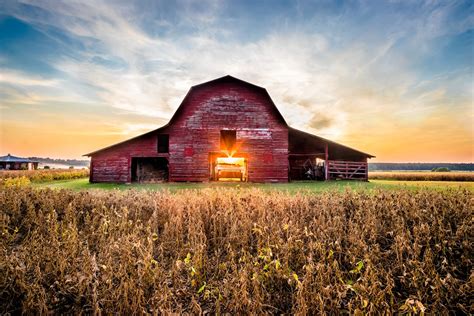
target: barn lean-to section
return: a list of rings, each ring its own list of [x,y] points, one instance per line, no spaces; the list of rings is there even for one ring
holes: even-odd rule
[[[373,156],[319,137],[289,127],[265,89],[230,76],[226,76],[221,78],[192,87],[168,124],[156,130],[88,154],[91,158],[90,182],[139,182],[184,181],[196,182],[219,181],[278,182],[315,178],[317,173],[322,173],[322,179],[367,179],[367,159]],[[323,165],[317,166],[323,160]]]
[[[318,180],[332,180],[336,179],[355,180],[368,180],[368,158],[375,157],[346,146],[331,141],[315,135],[311,134],[289,127],[289,152],[290,180],[302,180],[310,178],[308,174],[309,164],[313,164],[314,178]]]

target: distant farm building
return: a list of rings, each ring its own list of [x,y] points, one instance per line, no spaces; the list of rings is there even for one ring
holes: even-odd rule
[[[38,168],[38,161],[36,161],[26,158],[16,157],[9,154],[5,156],[0,157],[0,170],[34,170]]]
[[[374,156],[308,133],[289,127],[273,102],[266,89],[230,76],[226,76],[192,87],[189,91],[168,124],[155,130],[117,144],[86,154],[91,157],[90,174],[90,182],[127,182],[190,181],[200,182],[217,181],[282,182],[307,179],[352,179],[367,180],[368,165],[366,160]]]

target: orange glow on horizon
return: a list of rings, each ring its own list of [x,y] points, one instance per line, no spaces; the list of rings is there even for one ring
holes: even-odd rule
[[[451,123],[450,115],[455,115],[449,112],[422,120],[416,124],[399,121],[388,123],[382,119],[370,121],[355,120],[345,129],[340,137],[321,135],[332,140],[368,153],[375,155],[369,162],[445,162],[472,163],[474,158],[472,125],[466,123],[472,119],[467,115],[455,124]],[[0,155],[10,154],[22,157],[45,157],[71,159],[89,159],[81,155],[134,137],[151,130],[147,125],[139,130],[130,131],[127,125],[119,122],[107,123],[97,117],[86,119],[59,114],[51,118],[42,118],[38,116],[33,120],[28,116],[23,116],[24,121],[16,120],[5,120],[0,125]],[[228,157],[238,156],[243,144],[238,140],[230,150],[224,149],[219,152]],[[58,121],[68,122],[60,127]],[[318,135],[318,131],[307,130]]]
[[[449,162],[470,163],[474,162],[474,155],[472,137],[469,132],[456,130],[450,133],[423,133],[414,131],[410,129],[400,130],[392,130],[387,129],[376,132],[371,132],[361,135],[361,131],[355,131],[344,137],[332,140],[377,156],[368,162]],[[0,127],[0,155],[10,154],[22,157],[45,157],[71,159],[89,159],[81,155],[139,135],[143,131],[127,134],[123,134],[116,130],[110,130],[105,127],[91,126],[93,124],[83,124],[88,127],[72,127],[67,133],[59,131],[55,125],[39,126],[32,125],[27,127],[21,126],[7,122]],[[231,150],[220,150],[222,154],[228,157],[234,157],[240,152],[235,148]]]

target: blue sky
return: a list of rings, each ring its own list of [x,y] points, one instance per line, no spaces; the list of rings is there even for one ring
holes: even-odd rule
[[[0,3],[0,151],[24,155],[45,155],[61,157],[78,157],[82,154],[155,128],[166,123],[183,98],[190,86],[229,74],[265,87],[290,125],[376,154],[378,161],[473,161],[474,134],[473,81],[473,1],[134,1],[7,1]]]

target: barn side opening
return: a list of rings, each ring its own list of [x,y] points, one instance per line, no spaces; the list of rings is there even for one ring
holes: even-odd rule
[[[367,159],[375,156],[367,154],[351,148],[305,132],[290,128],[289,131],[289,180],[359,180],[368,181],[368,166]]]
[[[145,183],[149,183],[164,182],[168,181],[169,173],[169,167],[168,160],[163,157],[133,157],[131,164],[131,176],[132,182]]]
[[[325,173],[324,160],[314,155],[297,154],[291,155],[290,153],[289,158],[289,180],[325,180]]]

